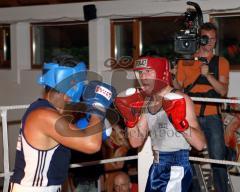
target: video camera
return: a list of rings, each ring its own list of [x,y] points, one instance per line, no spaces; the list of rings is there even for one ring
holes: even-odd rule
[[[192,55],[196,52],[200,45],[206,45],[208,42],[208,37],[206,36],[199,37],[198,32],[199,27],[203,24],[203,20],[202,11],[199,5],[196,3],[188,1],[187,4],[192,6],[196,9],[188,9],[185,13],[185,23],[184,21],[185,27],[186,28],[181,30],[175,34],[174,43],[174,51],[177,53],[182,54],[184,58],[189,59],[190,59]]]

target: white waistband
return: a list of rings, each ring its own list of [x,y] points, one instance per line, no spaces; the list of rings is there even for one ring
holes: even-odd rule
[[[57,185],[44,187],[39,187],[23,186],[22,185],[15,183],[10,183],[10,188],[9,192],[60,192],[61,190],[61,185]]]

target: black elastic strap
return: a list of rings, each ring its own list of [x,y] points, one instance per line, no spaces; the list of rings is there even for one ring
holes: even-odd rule
[[[219,79],[219,56],[214,56],[211,60],[208,65],[209,65],[209,72],[213,74],[216,79]],[[193,83],[189,85],[185,88],[184,87],[184,92],[188,94],[193,96],[195,94],[190,92],[195,85],[200,84],[206,84],[210,85],[210,84],[206,78],[205,76],[199,75]],[[204,116],[205,111],[206,107],[206,103],[201,103],[200,113],[199,116]],[[219,105],[220,104],[216,104],[217,109],[217,113],[220,114]],[[217,93],[216,92],[217,97],[219,97],[221,96]],[[198,94],[201,95],[201,93]],[[196,94],[197,96],[197,93]]]

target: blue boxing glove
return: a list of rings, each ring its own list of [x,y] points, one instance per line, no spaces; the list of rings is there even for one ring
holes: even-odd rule
[[[78,120],[77,121],[75,124],[77,125],[75,126],[81,130],[85,129],[88,125],[89,123],[89,116],[87,113],[86,116],[81,118]]]
[[[104,126],[102,134],[102,140],[105,141],[109,138],[112,132],[112,127],[110,123],[107,119],[106,117],[104,121]],[[77,127],[81,130],[87,129],[85,128],[88,126],[89,122],[89,116],[87,113],[86,117],[84,117],[80,119],[76,122],[76,127]]]
[[[105,116],[105,114],[110,105],[112,104],[113,100],[116,96],[116,92],[115,88],[108,84],[98,81],[90,81],[86,86],[85,88],[82,96],[83,100],[87,106],[87,112],[94,114],[100,115],[103,119]]]

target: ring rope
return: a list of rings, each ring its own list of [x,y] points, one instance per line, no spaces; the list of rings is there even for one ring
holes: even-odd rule
[[[224,103],[240,104],[240,99],[225,99],[213,98],[209,98],[195,97],[191,97],[192,100],[195,101],[209,102]],[[15,105],[11,106],[0,106],[0,110],[9,110],[20,109],[24,109],[28,107],[30,105]]]
[[[11,106],[0,106],[0,110],[5,111],[3,110],[8,110],[21,109],[26,109],[26,108],[30,106],[28,105],[13,105]]]
[[[138,159],[138,155],[133,155],[135,156],[120,157],[116,158],[106,159],[94,161],[86,162],[82,163],[72,164],[71,163],[70,168],[74,168],[88,166],[100,164],[113,163],[113,162],[124,161],[134,160]],[[231,161],[225,160],[207,159],[209,158],[194,157],[190,156],[189,159],[190,161],[205,162],[203,163],[219,164],[226,165],[239,166],[240,168],[240,163],[238,162]]]
[[[99,160],[86,162],[74,164],[71,164],[70,167],[71,168],[83,167],[88,166],[102,164],[111,163],[121,161],[135,160],[138,159],[138,155],[134,155],[134,156],[121,157],[108,159]]]
[[[203,162],[207,163],[216,164],[229,165],[236,166],[240,167],[240,163],[239,162],[224,160],[219,160],[206,158],[194,157],[190,156],[189,159],[191,161]]]
[[[211,102],[222,103],[229,103],[236,104],[240,104],[240,99],[227,99],[211,98],[207,98],[195,97],[191,97],[192,100],[195,101]]]
[[[130,156],[114,158],[99,160],[86,162],[80,163],[75,163],[70,165],[70,168],[75,168],[89,166],[101,164],[112,163],[121,161],[125,161],[134,160],[138,159],[138,155],[132,155],[134,156]],[[206,158],[194,157],[190,156],[189,159],[190,161],[194,161],[208,163],[218,164],[227,165],[237,166],[240,167],[240,163],[239,162],[235,162],[231,161],[223,160],[210,159]],[[4,177],[5,174],[1,172],[0,177]],[[9,173],[12,174],[12,172]]]
[[[120,157],[116,158],[106,159],[94,161],[87,162],[75,164],[71,164],[70,167],[71,168],[81,167],[93,165],[102,164],[111,163],[121,161],[125,161],[138,159],[138,155],[133,155],[135,156]],[[240,163],[238,162],[231,161],[225,160],[220,160],[205,158],[198,157],[194,157],[190,156],[189,159],[191,161],[203,162],[207,163],[218,164],[226,165],[239,166],[240,168]]]

